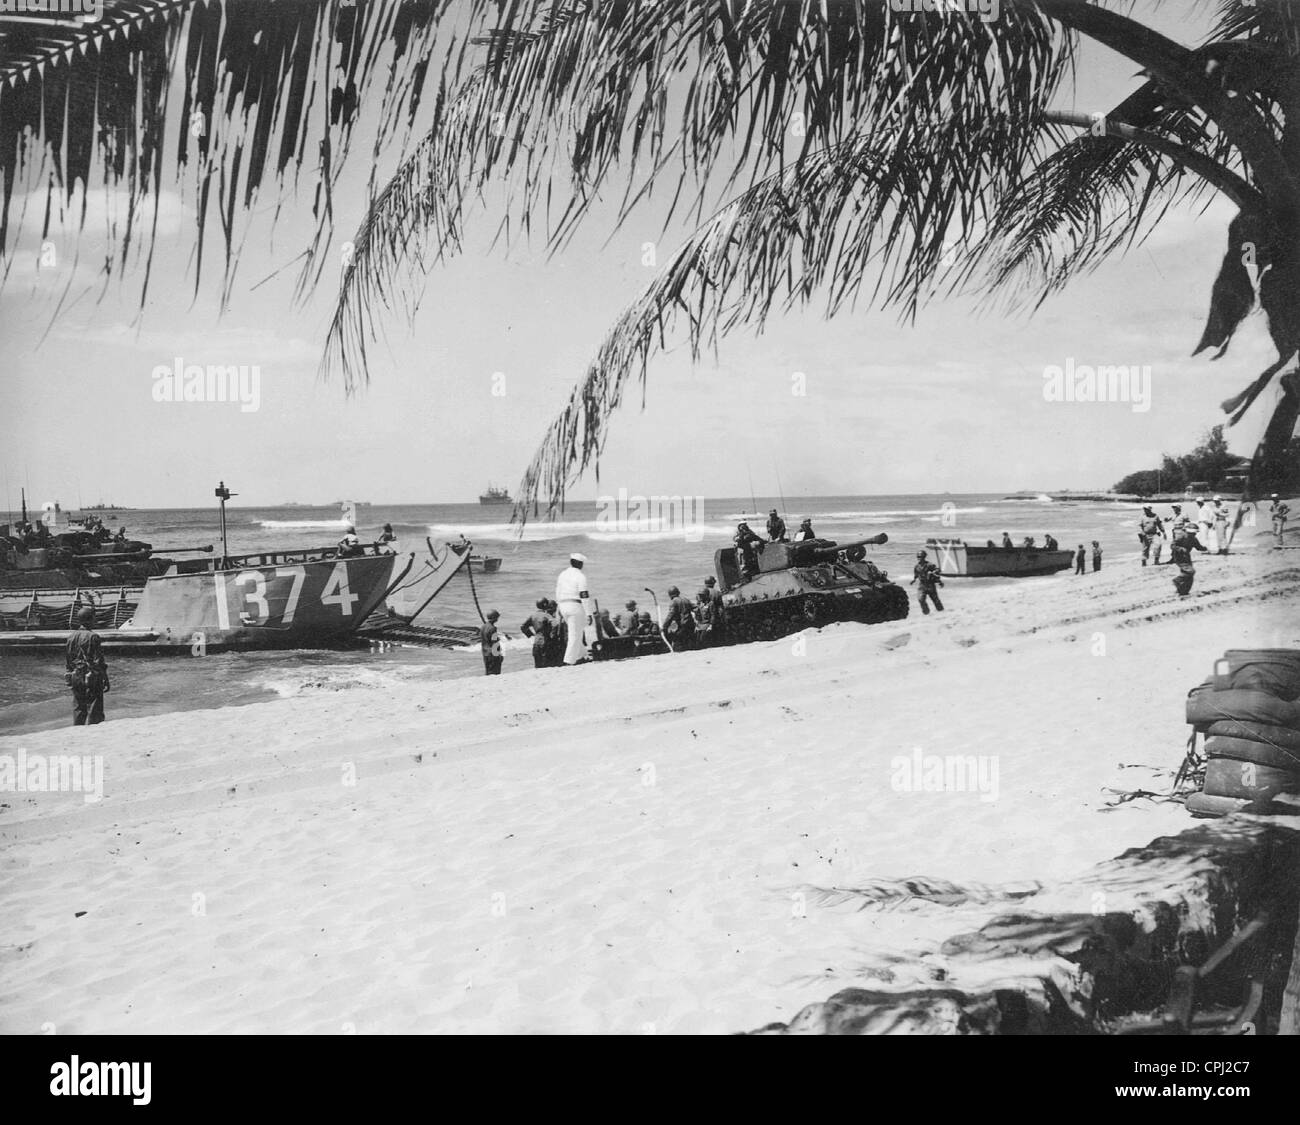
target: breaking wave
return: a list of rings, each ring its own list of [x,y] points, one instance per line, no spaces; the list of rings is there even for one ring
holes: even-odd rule
[[[804,510],[783,517],[789,528],[792,519],[796,522],[806,516],[816,525],[818,521],[852,521],[870,523],[880,523],[899,522],[904,519],[927,516],[942,516],[946,511],[961,514],[983,514],[987,509],[981,506],[965,508],[959,507],[950,508],[841,511],[820,512]],[[733,513],[722,518],[732,521],[766,519],[767,513]]]
[[[665,525],[666,521],[651,520],[642,525],[633,525],[622,529],[596,520],[529,523],[521,530],[518,525],[500,524],[429,525],[427,531],[436,542],[456,539],[462,532],[473,541],[543,542],[572,538],[578,538],[596,542],[616,542],[670,540],[698,541],[699,536],[731,537],[734,528],[726,524],[707,524],[702,527]]]
[[[258,520],[259,525],[264,529],[299,529],[322,528],[340,529],[349,525],[343,518],[337,518],[330,520]]]

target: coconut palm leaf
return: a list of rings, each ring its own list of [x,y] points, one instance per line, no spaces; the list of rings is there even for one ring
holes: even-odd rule
[[[254,0],[106,0],[103,21],[20,22],[0,19],[0,257],[10,254],[10,210],[21,184],[43,181],[47,215],[75,196],[90,189],[92,161],[99,159],[109,194],[124,192],[120,238],[110,229],[109,268],[124,268],[132,247],[136,215],[147,198],[154,202],[174,176],[193,194],[196,215],[195,288],[202,274],[207,224],[214,213],[220,221],[224,246],[222,297],[228,296],[238,256],[239,222],[266,184],[294,186],[305,171],[310,180],[317,234],[306,258],[327,239],[332,225],[331,190],[347,154],[363,97],[382,83],[378,147],[388,142],[419,109],[434,29],[447,0],[407,0],[386,4],[360,4],[339,0],[289,0],[267,5]]]

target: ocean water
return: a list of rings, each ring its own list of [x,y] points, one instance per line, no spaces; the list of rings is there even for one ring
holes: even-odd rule
[[[601,607],[618,614],[629,597],[654,612],[647,586],[665,603],[667,587],[675,583],[691,598],[713,568],[713,551],[729,545],[738,520],[746,518],[760,535],[769,508],[778,507],[792,533],[803,516],[811,517],[818,536],[842,542],[886,532],[889,543],[869,549],[869,556],[896,580],[909,579],[916,551],[931,536],[961,537],[980,544],[1007,531],[1015,541],[1051,532],[1065,548],[1099,539],[1111,564],[1137,552],[1135,504],[1004,499],[1003,494],[930,494],[885,496],[711,498],[662,523],[629,502],[621,513],[593,502],[571,503],[555,521],[531,521],[522,529],[509,523],[511,508],[476,505],[376,505],[359,508],[357,529],[364,542],[376,537],[383,523],[392,523],[401,548],[415,548],[427,535],[436,543],[465,534],[478,553],[503,559],[497,574],[460,575],[429,608],[421,620],[474,625],[491,607],[500,610],[507,634],[505,672],[532,670],[528,643],[517,631],[539,597],[553,596],[555,579],[573,550],[587,554],[591,590]],[[458,651],[418,649],[233,653],[194,658],[114,654],[107,714],[112,718],[245,704],[270,699],[409,681],[483,674],[477,646]],[[0,650],[0,733],[12,734],[69,724],[71,696],[62,679],[62,657]],[[226,508],[230,552],[333,546],[343,532],[339,507],[249,508]],[[151,542],[157,550],[220,543],[216,507],[99,513],[111,529],[125,523],[129,536]],[[959,600],[962,586],[1012,580],[950,580],[944,596]],[[1033,579],[1019,579],[1032,597]]]

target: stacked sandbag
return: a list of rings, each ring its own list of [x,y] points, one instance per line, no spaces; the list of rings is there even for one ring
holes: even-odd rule
[[[1188,798],[1187,807],[1196,816],[1221,816],[1233,811],[1264,811],[1277,793],[1300,793],[1300,650],[1272,649],[1229,650],[1216,664],[1214,674],[1189,694],[1186,706],[1187,721],[1205,737],[1206,770],[1203,791]]]

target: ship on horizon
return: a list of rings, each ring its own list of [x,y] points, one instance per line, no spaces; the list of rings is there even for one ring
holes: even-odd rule
[[[480,495],[479,502],[483,505],[499,505],[514,504],[513,500],[506,489],[489,484],[486,492]]]

